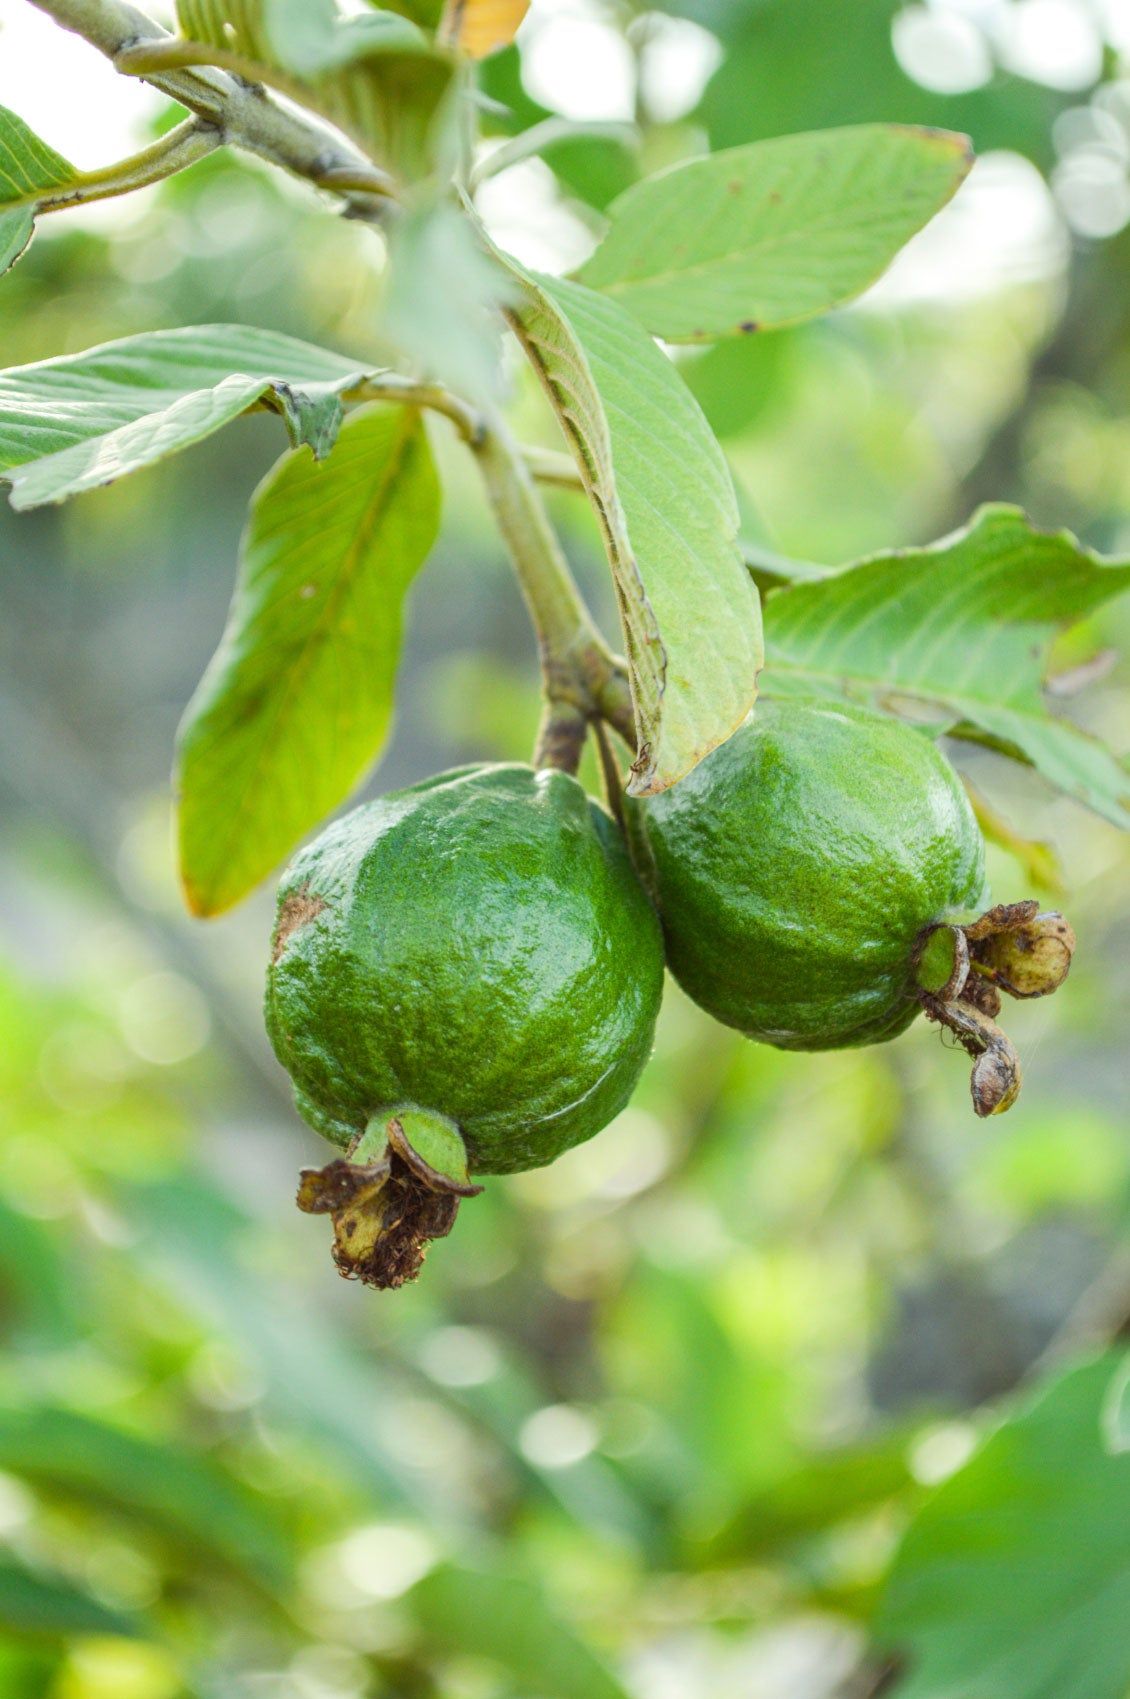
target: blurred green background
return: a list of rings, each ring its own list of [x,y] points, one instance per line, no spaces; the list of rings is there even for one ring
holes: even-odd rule
[[[1027,1081],[1017,1109],[985,1125],[972,1119],[963,1065],[923,1023],[883,1049],[814,1057],[783,1056],[723,1032],[669,987],[655,1055],[633,1106],[599,1137],[546,1170],[487,1185],[413,1288],[379,1297],[337,1279],[324,1225],[292,1209],[296,1169],[322,1157],[264,1040],[258,1013],[272,896],[204,926],[183,916],[172,870],[168,773],[177,720],[222,629],[246,497],[283,446],[277,420],[259,416],[124,484],[27,517],[0,512],[5,614],[0,640],[0,1695],[19,1699],[864,1699],[893,1674],[867,1646],[867,1624],[901,1532],[929,1489],[961,1466],[993,1414],[1021,1383],[1084,1357],[1130,1319],[1126,1002],[1130,987],[1130,849],[1116,831],[986,751],[951,752],[1022,836],[1054,847],[1080,951],[1062,994],[1012,1018]],[[769,134],[879,118],[967,129],[983,157],[967,187],[866,301],[815,325],[686,357],[683,369],[732,455],[751,541],[827,563],[940,535],[990,495],[1109,552],[1130,554],[1130,17],[1120,0],[960,0],[905,8],[886,0],[694,0],[668,14],[536,0],[521,43],[484,66],[488,129],[513,134],[550,110],[635,121],[636,137],[568,143],[493,182],[485,207],[499,237],[539,264],[573,262],[611,194],[663,161]],[[8,366],[158,325],[227,320],[265,325],[378,358],[379,240],[253,164],[215,155],[185,177],[78,225],[54,217],[0,290],[0,358]],[[447,491],[444,536],[413,597],[395,739],[370,788],[385,789],[470,757],[527,757],[537,716],[534,644],[468,465],[437,423]],[[1123,603],[1062,643],[1062,669],[1110,647],[1119,657],[1069,710],[1125,752],[1130,711],[1130,609]],[[583,582],[608,623],[612,603],[595,537],[575,496],[552,503]],[[0,99],[50,75],[50,60],[17,61],[24,0],[0,1]],[[1032,856],[991,851],[996,896],[1031,895]],[[554,443],[541,404],[514,367],[514,411],[526,433]]]

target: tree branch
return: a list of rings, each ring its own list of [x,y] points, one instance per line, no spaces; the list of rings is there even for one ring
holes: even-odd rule
[[[31,197],[38,213],[46,213],[113,197],[159,182],[191,165],[221,144],[222,136],[219,130],[203,119],[195,117],[185,121],[149,147],[98,171],[80,174],[74,181],[55,191]]]
[[[189,69],[171,68],[146,74],[144,80],[218,130],[222,141],[238,146],[324,189],[342,195],[354,216],[371,220],[384,212],[391,186],[389,178],[321,124],[276,103],[263,88],[210,66]],[[127,0],[30,0],[60,26],[77,34],[125,71],[130,53],[176,39]]]

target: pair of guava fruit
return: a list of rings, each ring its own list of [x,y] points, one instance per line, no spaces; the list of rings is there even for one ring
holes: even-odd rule
[[[961,781],[923,733],[862,708],[795,699],[763,702],[731,738],[665,794],[625,804],[625,834],[566,772],[487,764],[446,773],[354,809],[300,853],[282,880],[266,998],[267,1027],[304,1117],[346,1155],[302,1177],[299,1206],[333,1216],[338,1268],[378,1286],[397,1286],[417,1273],[427,1241],[449,1231],[459,1199],[478,1190],[470,1176],[536,1168],[597,1133],[627,1103],[650,1052],[666,964],[687,993],[719,1021],[780,1048],[814,1050],[882,1042],[903,1030],[920,1011],[950,1027],[975,1060],[972,1098],[981,1115],[1008,1107],[1020,1084],[1015,1052],[995,1022],[1001,991],[1038,996],[1062,981],[1074,942],[1066,923],[1029,902],[981,912],[985,903],[983,841]]]

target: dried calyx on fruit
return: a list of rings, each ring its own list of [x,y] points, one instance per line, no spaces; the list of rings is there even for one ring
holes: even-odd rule
[[[467,1169],[465,1147],[457,1128],[443,1118],[408,1108],[386,1119],[377,1116],[349,1149],[346,1157],[301,1172],[297,1206],[306,1213],[331,1215],[334,1229],[333,1259],[341,1274],[381,1288],[396,1288],[417,1277],[429,1241],[446,1236],[454,1225],[460,1199],[477,1195],[483,1188],[472,1183]]]
[[[994,906],[964,925],[951,920],[925,927],[916,950],[915,974],[919,999],[928,1019],[947,1027],[974,1061],[970,1085],[975,1112],[982,1117],[1006,1111],[1017,1098],[1021,1082],[1020,1061],[1014,1046],[997,1021],[1002,1005],[1002,993],[1023,1000],[1049,995],[1060,987],[1069,972],[1076,941],[1072,927],[1059,911],[1041,912],[1038,902],[1032,900]]]
[[[1045,995],[1063,982],[1075,939],[1065,919],[1026,901],[987,909],[983,839],[961,780],[933,741],[911,726],[859,706],[799,698],[763,701],[739,729],[671,790],[627,806],[628,837],[638,869],[662,916],[668,965],[686,992],[714,1017],[757,1041],[787,1049],[820,1050],[884,1042],[900,1034],[922,1012],[949,1028],[974,1059],[973,1102],[980,1116],[1006,1110],[1016,1097],[1021,1077],[1015,1049],[996,1022],[1002,992],[1024,998]]]

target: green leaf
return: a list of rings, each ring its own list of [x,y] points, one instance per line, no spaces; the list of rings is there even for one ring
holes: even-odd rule
[[[0,212],[0,275],[7,271],[23,254],[30,242],[34,231],[34,219],[32,213],[25,207],[8,212]]]
[[[1130,1357],[1127,1358],[1119,1369],[1109,1389],[1104,1414],[1104,1431],[1107,1447],[1113,1454],[1119,1455],[1130,1452]]]
[[[1059,859],[1053,845],[1029,838],[1015,828],[1008,819],[981,794],[966,777],[964,782],[978,825],[985,840],[1012,855],[1033,887],[1053,897],[1062,898],[1067,892]]]
[[[479,403],[490,404],[498,395],[501,339],[500,307],[516,304],[521,296],[515,283],[492,254],[476,241],[470,221],[447,201],[406,208],[390,229],[387,280],[382,305],[382,332],[415,369]]]
[[[990,1437],[970,1462],[935,1491],[914,1519],[896,1557],[874,1629],[880,1644],[907,1657],[907,1673],[894,1692],[902,1699],[1125,1699],[1130,1676],[1130,1547],[1130,1457],[1109,1455],[1102,1444],[1102,1415],[1116,1361],[1105,1356],[1061,1377]]]
[[[134,336],[74,354],[0,372],[0,477],[10,481],[12,506],[25,509],[60,501],[79,492],[103,485],[205,438],[248,409],[264,401],[283,414],[292,442],[309,444],[320,457],[330,451],[341,417],[340,395],[373,373],[338,355],[275,332],[235,325],[204,325]]]
[[[396,1371],[387,1352],[378,1353],[327,1316],[324,1284],[303,1285],[296,1268],[258,1265],[246,1253],[255,1236],[260,1201],[244,1176],[228,1173],[220,1177],[182,1168],[167,1179],[135,1186],[125,1200],[128,1218],[137,1236],[137,1261],[141,1280],[155,1279],[159,1289],[173,1292],[265,1382],[269,1409],[345,1476],[360,1514],[370,1505],[419,1519],[445,1537],[457,1538],[463,1507],[452,1499],[445,1477],[402,1458],[373,1418],[373,1412],[393,1406],[418,1387]],[[254,1194],[250,1209],[238,1200],[240,1190]]]
[[[405,1595],[404,1604],[431,1646],[457,1656],[478,1656],[504,1668],[520,1690],[543,1699],[627,1699],[626,1690],[591,1649],[551,1611],[540,1591],[526,1579],[446,1564],[430,1572]]]
[[[1051,716],[1041,690],[1054,635],[1130,587],[1130,563],[1104,559],[1081,546],[1069,533],[1037,531],[1018,508],[993,504],[980,509],[968,527],[930,547],[880,555],[813,582],[796,582],[767,596],[765,615],[769,661],[761,686],[767,694],[814,694],[862,700],[888,712],[907,711],[930,720],[932,729],[977,737],[1029,761],[1049,782],[1124,828],[1130,826],[1130,771],[1103,746],[1069,721]]]
[[[188,709],[181,733],[179,835],[182,878],[190,910],[199,915],[217,914],[240,900],[351,790],[383,746],[391,717],[405,593],[433,544],[439,521],[439,487],[422,423],[414,409],[365,409],[347,421],[331,459],[320,465],[298,450],[280,460],[254,497],[242,551],[240,577],[223,641]]]
[[[75,1494],[110,1506],[117,1514],[138,1517],[174,1537],[219,1558],[247,1576],[271,1585],[281,1581],[287,1573],[288,1559],[275,1527],[257,1504],[211,1463],[167,1442],[159,1444],[69,1409],[44,1404],[0,1408],[0,1468],[66,1494]]]
[[[0,1562],[0,1624],[11,1633],[34,1637],[65,1638],[73,1636],[136,1636],[140,1630],[134,1618],[110,1608],[63,1576],[8,1560]]]
[[[0,106],[0,276],[14,264],[26,248],[32,236],[35,205],[46,192],[63,188],[75,181],[79,175],[74,167],[39,138],[22,119],[8,109]]]
[[[610,229],[579,273],[581,281],[617,299],[653,333],[671,342],[692,343],[789,324],[816,316],[859,294],[879,277],[903,245],[954,195],[973,160],[967,138],[944,132],[902,126],[870,125],[780,137],[682,163],[634,185],[609,208]]]
[[[753,704],[762,656],[758,597],[737,549],[738,513],[731,479],[721,450],[676,369],[632,318],[616,303],[573,282],[528,275],[514,268],[528,288],[528,302],[516,327],[569,441],[599,521],[616,587],[630,670],[639,744],[630,790],[633,795],[655,794],[676,782],[739,725]]]
[[[277,66],[296,81],[295,96],[350,135],[367,156],[405,182],[415,182],[429,175],[444,155],[449,131],[446,97],[452,86],[455,60],[437,52],[415,26],[386,12],[342,19],[324,0],[177,0],[177,15],[182,31],[193,39],[234,51],[265,68]]]
[[[914,1435],[909,1429],[894,1429],[853,1444],[824,1451],[817,1451],[736,1506],[729,1520],[710,1536],[709,1550],[711,1562],[742,1563],[798,1545],[804,1538],[825,1536],[837,1524],[860,1518],[915,1486],[907,1459]]]
[[[743,435],[752,429],[766,429],[766,417],[785,411],[795,382],[794,374],[797,364],[795,338],[786,331],[774,336],[724,340],[694,351],[679,361],[679,370],[716,435],[723,440]]]
[[[373,54],[394,51],[427,52],[427,38],[415,24],[393,12],[373,10],[359,16],[344,18],[332,0],[264,0],[263,19],[266,37],[277,64],[298,74],[308,76],[332,70]]]
[[[64,187],[75,181],[79,174],[72,165],[40,139],[18,115],[0,105],[0,209],[16,204],[34,203],[45,191]]]

